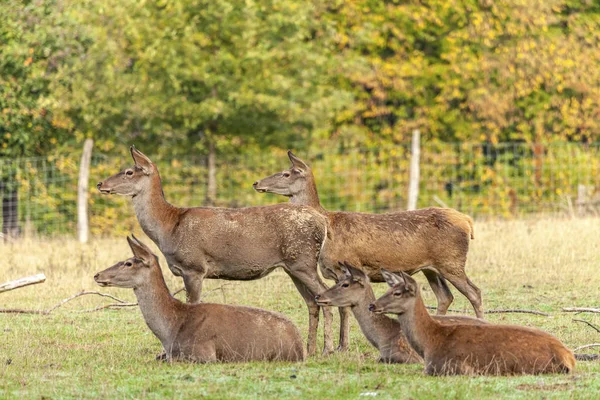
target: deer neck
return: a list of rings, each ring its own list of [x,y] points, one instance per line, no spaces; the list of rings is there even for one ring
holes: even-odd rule
[[[158,244],[160,238],[169,233],[176,224],[178,216],[178,209],[167,202],[164,196],[160,176],[157,172],[151,176],[151,184],[133,197],[133,204],[136,215],[142,229],[154,242]]]
[[[424,357],[424,353],[431,343],[435,341],[434,337],[437,332],[439,325],[429,314],[419,293],[418,292],[414,308],[398,316],[398,320],[405,335],[409,343],[421,357]]]
[[[181,314],[182,310],[178,305],[179,301],[172,297],[167,287],[159,267],[154,266],[155,269],[152,274],[150,279],[140,286],[133,289],[138,301],[138,304],[147,325],[150,329],[159,339],[165,348],[168,348],[175,335],[175,333],[179,328],[183,319]]]
[[[381,347],[392,342],[389,338],[401,335],[400,325],[398,321],[383,314],[374,314],[368,310],[370,304],[377,300],[371,287],[367,286],[363,295],[355,305],[351,307],[353,313],[358,322],[362,332],[372,345],[381,350]]]
[[[307,184],[303,191],[295,194],[290,197],[290,202],[296,204],[303,205],[307,205],[314,208],[324,215],[327,211],[321,205],[316,186],[316,184],[311,172],[310,178],[307,182]]]

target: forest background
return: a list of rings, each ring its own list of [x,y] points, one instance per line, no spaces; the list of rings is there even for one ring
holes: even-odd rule
[[[419,206],[446,204],[476,215],[509,216],[532,211],[545,202],[567,204],[581,175],[592,194],[596,191],[600,126],[600,4],[587,0],[293,1],[259,1],[7,0],[0,3],[0,174],[5,224],[9,213],[30,224],[32,231],[54,233],[73,229],[78,158],[85,138],[95,139],[92,183],[131,163],[126,151],[132,143],[158,162],[165,182],[187,190],[165,189],[168,199],[179,205],[212,204],[238,207],[286,200],[251,192],[251,182],[286,167],[285,150],[291,148],[313,165],[326,207],[380,212],[405,207],[410,139],[413,129],[420,129],[425,169]],[[136,225],[133,215],[126,222],[118,210],[124,203],[92,196],[92,231],[98,234],[130,231]],[[349,172],[345,185],[338,182],[343,171]],[[477,195],[457,199],[460,190]],[[558,173],[550,166],[565,166]]]

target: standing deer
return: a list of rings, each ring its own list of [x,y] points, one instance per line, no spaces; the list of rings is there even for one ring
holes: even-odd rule
[[[340,268],[344,274],[337,284],[316,297],[317,304],[324,306],[350,307],[363,333],[370,343],[380,351],[380,361],[388,363],[415,363],[421,361],[421,357],[415,352],[407,341],[400,324],[397,319],[390,318],[382,314],[374,314],[369,311],[369,305],[377,301],[367,275],[361,270],[354,267],[346,262],[340,263]],[[458,323],[469,324],[486,324],[485,320],[463,316],[439,316],[432,316],[437,321],[445,325]]]
[[[144,244],[133,236],[127,239],[134,256],[118,263],[94,276],[95,281],[101,286],[113,286],[133,289],[146,324],[160,341],[165,351],[166,360],[187,360],[204,363],[211,362],[239,362],[255,360],[274,361],[304,361],[304,349],[302,339],[296,326],[283,315],[265,310],[249,307],[205,303],[195,304],[185,304],[171,296],[166,284],[156,255]]]
[[[317,261],[326,233],[326,220],[311,207],[286,204],[235,209],[207,207],[181,208],[172,205],[165,200],[158,168],[150,159],[132,146],[130,150],[135,165],[97,184],[97,189],[104,194],[117,194],[131,197],[137,218],[143,230],[157,245],[166,258],[169,268],[175,275],[183,278],[189,303],[199,303],[203,279],[252,280],[264,277],[278,267],[282,267],[292,280],[307,304],[309,311],[308,353],[312,355],[316,348],[316,338],[319,316],[319,308],[313,297],[327,288],[317,273]],[[324,353],[333,352],[331,332],[332,312],[324,307]]]
[[[327,236],[320,255],[319,263],[323,274],[326,278],[336,280],[341,274],[337,266],[338,260],[345,260],[363,269],[373,282],[384,282],[379,269],[385,268],[412,273],[423,271],[438,301],[437,314],[444,315],[454,299],[443,277],[447,279],[470,300],[478,318],[483,318],[481,290],[472,283],[465,273],[465,267],[469,243],[473,236],[473,223],[470,217],[453,209],[431,208],[382,214],[327,211],[321,206],[312,170],[306,163],[288,151],[288,156],[292,164],[291,168],[253,183],[254,189],[261,193],[266,192],[287,196],[291,203],[311,206],[328,218]],[[346,337],[349,328],[347,313],[340,308],[342,331]]]
[[[538,374],[547,373],[570,373],[575,365],[575,359],[572,352],[553,336],[540,330],[526,327],[506,325],[470,325],[462,324],[444,325],[432,318],[427,311],[420,294],[418,286],[414,279],[404,272],[396,274],[381,270],[390,288],[387,293],[372,304],[369,309],[376,314],[387,313],[398,314],[398,320],[410,344],[425,361],[425,374],[432,375],[481,374],[490,375]]]

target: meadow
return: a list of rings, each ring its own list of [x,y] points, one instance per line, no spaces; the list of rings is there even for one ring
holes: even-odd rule
[[[302,363],[193,364],[155,362],[155,356],[161,352],[160,343],[147,328],[137,307],[89,311],[114,301],[108,298],[90,295],[76,298],[47,315],[0,314],[0,399],[117,398],[374,398],[449,399],[476,398],[600,398],[600,361],[578,362],[575,373],[568,375],[500,377],[424,377],[421,365],[385,365],[377,362],[378,351],[369,345],[353,318],[350,351],[325,356],[317,355]],[[576,318],[600,327],[600,315],[589,313],[574,314],[562,311],[562,307],[597,307],[600,282],[598,242],[600,219],[540,219],[476,222],[467,268],[468,277],[482,289],[485,309],[527,309],[545,312],[550,316],[513,313],[490,313],[485,317],[494,323],[511,323],[537,327],[556,335],[570,348],[600,342],[600,333]],[[43,310],[82,290],[100,291],[127,301],[136,301],[131,289],[100,288],[93,281],[93,274],[131,256],[125,237],[92,240],[84,246],[71,239],[26,239],[10,244],[0,244],[0,283],[42,272],[48,277],[45,283],[0,294],[0,308]],[[250,282],[206,281],[204,301],[250,305],[282,312],[295,322],[305,336],[308,322],[306,308],[288,276],[279,270],[263,279]],[[454,289],[455,300],[450,309],[474,314],[466,299]],[[173,292],[183,286],[181,280],[171,275],[161,255],[162,268],[169,287]],[[435,299],[423,276],[417,273],[427,305],[435,305]],[[378,295],[386,290],[386,284],[375,284]],[[595,353],[598,348],[589,348],[580,352]],[[139,235],[147,244],[151,243],[145,236]]]

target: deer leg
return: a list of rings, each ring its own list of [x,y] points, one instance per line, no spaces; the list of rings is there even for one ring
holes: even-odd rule
[[[437,315],[445,315],[447,311],[454,299],[454,298],[448,286],[444,277],[439,274],[435,271],[428,269],[421,270],[427,279],[432,290],[437,299]]]
[[[350,307],[339,307],[340,321],[340,329],[339,342],[337,350],[340,351],[347,351],[349,346],[349,342],[350,324],[349,325],[351,311]]]
[[[201,302],[201,296],[204,273],[197,271],[186,271],[183,275],[183,279],[186,292],[186,298],[188,303],[195,304]]]
[[[475,311],[477,318],[483,319],[484,316],[483,312],[481,290],[470,281],[463,270],[451,269],[452,273],[450,273],[445,276],[447,280],[451,282],[462,294],[466,296],[471,303]]]
[[[319,318],[319,307],[314,300],[314,296],[311,294],[309,295],[306,287],[303,282],[291,275],[292,280],[305,301],[307,305],[309,313],[309,328],[307,344],[307,355],[311,356],[315,353],[316,349],[316,343],[317,333]]]
[[[319,313],[319,309],[322,308],[324,320],[324,343],[323,354],[328,354],[333,352],[334,348],[332,336],[332,326],[333,316],[330,307],[320,307],[315,303],[314,296],[327,290],[327,286],[324,284],[316,273],[314,275],[305,273],[300,271],[294,271],[293,276],[291,272],[289,273],[296,286],[303,297],[309,308],[309,355],[315,352],[316,346],[316,336],[318,324]],[[316,306],[316,314],[314,312]]]

